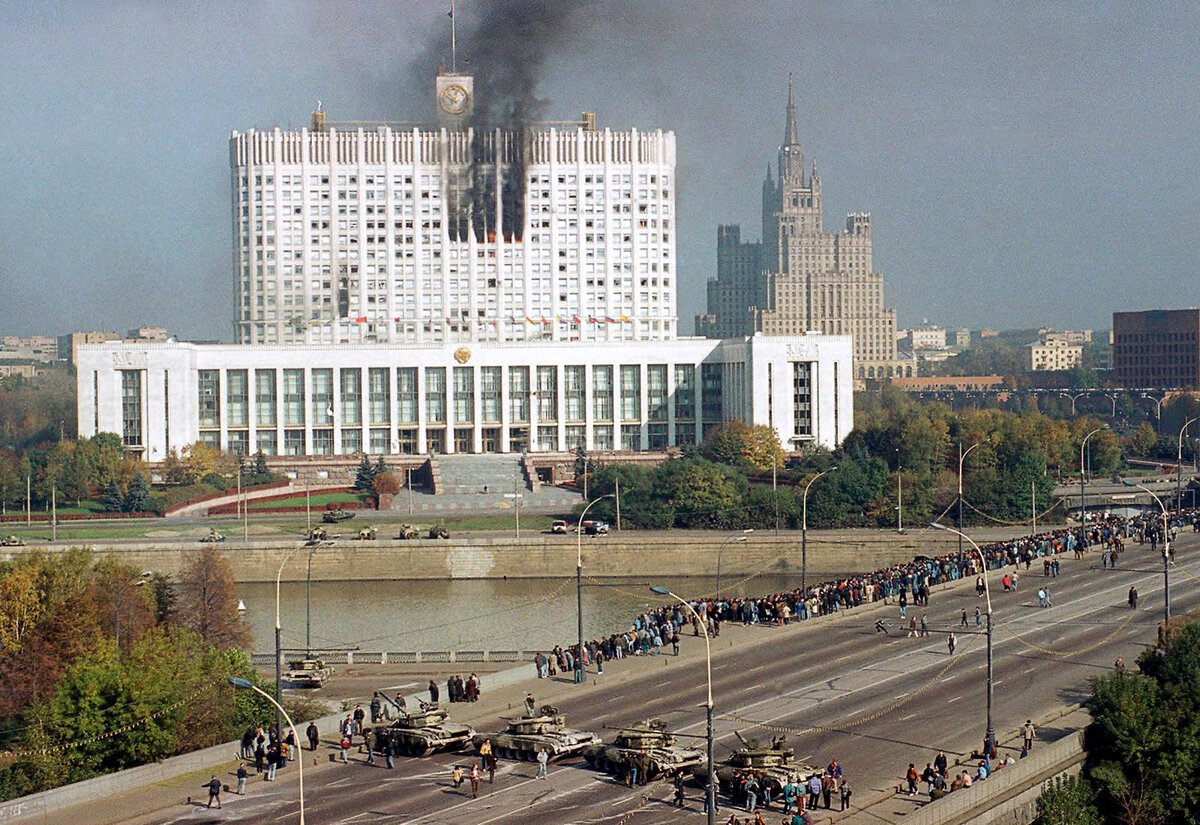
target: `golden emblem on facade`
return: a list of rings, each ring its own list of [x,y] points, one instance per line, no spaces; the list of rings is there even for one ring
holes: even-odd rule
[[[457,362],[461,364],[465,364],[471,359],[471,351],[466,347],[459,347],[454,353],[454,357]]]

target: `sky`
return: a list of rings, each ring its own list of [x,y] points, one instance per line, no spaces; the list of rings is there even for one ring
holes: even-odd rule
[[[872,213],[875,263],[901,326],[1108,328],[1112,311],[1195,306],[1199,150],[1200,8],[1193,4],[835,2],[831,0],[540,0],[552,9],[528,63],[546,119],[571,119],[594,109],[601,127],[674,130],[677,140],[678,305],[684,333],[704,306],[704,283],[715,275],[716,225],[740,222],[744,239],[760,238],[760,184],[783,136],[788,73],[794,73],[800,143],[822,174],[826,232],[839,230],[848,211]],[[448,0],[225,2],[20,0],[0,6],[0,270],[1,332],[21,335],[162,325],[181,338],[230,340],[233,296],[229,131],[306,125],[319,99],[333,120],[420,120],[433,118],[433,81],[448,33]],[[498,59],[475,29],[502,21],[516,0],[457,0],[458,50],[478,76]]]

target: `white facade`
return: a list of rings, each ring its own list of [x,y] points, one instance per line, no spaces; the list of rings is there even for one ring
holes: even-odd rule
[[[676,336],[675,138],[673,133],[536,127],[525,132],[483,131],[461,126],[396,130],[386,125],[340,129],[315,112],[313,129],[233,132],[230,139],[234,250],[234,338],[244,344],[472,343],[476,342],[665,340]]]
[[[205,345],[169,342],[113,342],[80,346],[77,357],[79,433],[87,438],[103,431],[120,434],[127,448],[153,462],[193,442],[204,441],[233,452],[302,455],[552,451],[584,449],[653,450],[698,442],[729,419],[774,427],[785,450],[812,444],[835,448],[853,428],[851,337],[818,335],[771,337],[760,335],[736,339],[685,338],[653,343],[619,341],[600,345],[575,342],[454,344],[432,347],[409,345],[361,345],[350,347]]]

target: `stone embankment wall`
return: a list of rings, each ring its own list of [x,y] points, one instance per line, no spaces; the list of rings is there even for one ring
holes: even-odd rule
[[[447,540],[377,541],[339,540],[332,546],[322,546],[312,555],[312,578],[324,581],[364,581],[368,580],[550,578],[574,576],[576,567],[576,536],[535,535],[527,538],[469,536]],[[728,533],[623,531],[602,537],[583,537],[581,544],[585,574],[590,577],[716,576],[719,555],[723,578],[755,574],[799,574],[803,560],[800,534],[752,534],[746,542],[732,541]],[[810,578],[851,571],[867,571],[904,562],[920,554],[932,556],[956,550],[957,543],[932,530],[901,535],[884,531],[808,531],[807,570]],[[305,578],[307,550],[297,541],[282,539],[255,539],[245,542],[230,540],[218,545],[231,561],[238,582],[272,581],[288,553],[294,553],[293,560],[283,567],[283,581],[301,581]],[[183,566],[185,554],[202,546],[194,540],[124,540],[88,542],[99,556],[109,557],[141,569],[175,575]],[[33,551],[54,552],[67,548],[68,544],[0,549],[0,561]],[[975,537],[980,543],[1022,533],[1017,531],[981,531]]]

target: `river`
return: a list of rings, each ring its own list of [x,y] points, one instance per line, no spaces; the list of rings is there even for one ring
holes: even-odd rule
[[[311,638],[313,649],[357,648],[366,651],[506,650],[547,648],[576,638],[577,584],[574,579],[320,582],[312,583]],[[669,600],[650,592],[646,581],[583,580],[584,637],[594,638],[627,628],[634,614]],[[244,601],[254,639],[253,650],[260,652],[273,651],[274,591],[273,583],[240,583],[237,596]],[[283,583],[280,592],[280,621],[285,649],[305,649],[305,583]],[[723,580],[722,593],[732,595],[759,595],[795,589],[800,584],[798,575],[763,575]],[[711,578],[665,577],[654,582],[686,598],[715,592],[715,583]]]

